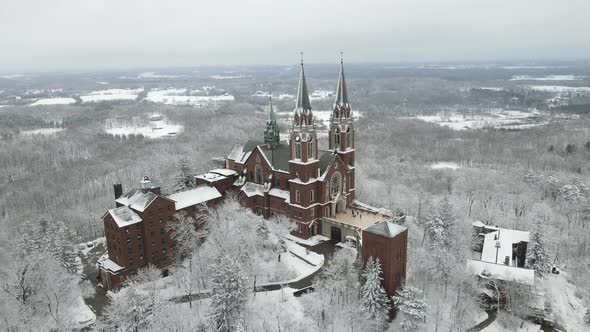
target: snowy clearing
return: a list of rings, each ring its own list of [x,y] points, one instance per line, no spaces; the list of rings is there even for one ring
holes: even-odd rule
[[[137,79],[151,79],[170,78],[180,78],[187,77],[189,76],[183,75],[170,75],[158,74],[155,72],[144,72],[137,75]]]
[[[54,105],[65,105],[72,104],[76,103],[76,100],[72,98],[63,98],[59,97],[61,98],[52,98],[40,99],[33,103],[28,106],[35,106]]]
[[[540,85],[530,85],[532,86],[527,86],[531,89],[536,91],[555,92],[590,92],[590,87],[578,87],[562,86]]]
[[[40,135],[38,136],[48,136],[55,135],[59,132],[65,131],[64,130],[64,128],[41,128],[39,129],[27,130],[19,132],[23,135],[28,136]]]
[[[105,125],[105,132],[112,135],[126,136],[131,135],[142,135],[145,137],[153,139],[170,137],[174,137],[183,131],[184,127],[180,125],[169,123],[167,119],[160,116],[158,117],[154,117],[149,121],[145,121],[137,117],[135,117],[129,120],[121,119],[107,119]]]
[[[529,112],[514,110],[497,109],[479,114],[461,114],[453,112],[441,112],[435,115],[428,115],[416,116],[415,118],[423,121],[437,124],[441,126],[446,126],[454,130],[461,130],[491,128],[518,129],[524,129],[547,124],[548,120],[543,117],[549,116],[535,109]]]
[[[144,100],[156,103],[160,103],[172,105],[200,106],[216,102],[232,102],[235,100],[234,96],[228,94],[212,96],[197,96],[187,95],[187,89],[169,88],[162,90],[154,90],[150,91]]]
[[[581,80],[585,77],[580,76],[570,75],[551,75],[538,77],[526,75],[515,75],[510,79],[511,81],[524,80],[529,80],[550,81],[566,81]]]
[[[429,168],[435,170],[447,169],[456,170],[463,167],[454,162],[439,162],[431,164],[430,163]]]
[[[141,88],[136,89],[111,89],[95,91],[90,92],[88,95],[84,95],[80,97],[84,103],[88,103],[105,101],[122,100],[134,100],[139,96],[137,95],[145,89]]]
[[[233,79],[250,78],[253,76],[248,76],[240,74],[238,75],[211,75],[210,78],[218,80]]]

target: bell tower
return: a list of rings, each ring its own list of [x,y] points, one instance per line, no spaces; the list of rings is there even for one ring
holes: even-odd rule
[[[351,105],[349,102],[347,89],[345,79],[342,55],[341,53],[340,69],[332,112],[330,119],[328,142],[329,149],[339,156],[349,168],[350,172],[346,185],[351,194],[349,204],[354,198],[355,178],[354,174],[355,156],[355,130],[353,120]]]

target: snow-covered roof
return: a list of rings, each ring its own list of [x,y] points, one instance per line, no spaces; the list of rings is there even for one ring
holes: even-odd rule
[[[105,259],[101,260],[98,261],[98,263],[100,268],[111,272],[116,273],[124,269],[124,268],[108,258]]]
[[[119,228],[126,227],[138,223],[142,221],[142,219],[136,212],[132,210],[127,206],[123,206],[113,209],[109,210],[109,214],[111,215],[113,219]]]
[[[534,285],[534,270],[499,264],[474,260],[467,260],[467,271],[476,275],[480,275],[491,278],[500,280],[517,282],[529,285]]]
[[[476,221],[471,224],[475,227],[483,227],[487,226],[482,222],[480,221]]]
[[[227,159],[236,161],[240,159],[243,153],[243,146],[238,143],[236,143],[233,148],[229,155],[228,155]]]
[[[129,206],[135,210],[143,212],[148,205],[158,196],[150,191],[143,191],[139,189],[132,189],[126,193],[117,199],[116,198],[116,202],[124,205]]]
[[[210,173],[212,173],[222,175],[227,177],[237,175],[237,173],[235,170],[227,169],[215,169],[210,171]]]
[[[407,228],[403,226],[393,223],[389,221],[382,221],[368,227],[363,230],[370,233],[371,233],[389,238],[393,238],[405,231]]]
[[[516,262],[512,259],[513,253],[513,244],[521,242],[529,242],[529,232],[500,228],[496,231],[493,231],[484,235],[484,240],[481,259],[482,261],[496,263],[500,262],[504,263],[505,257],[509,257],[509,266],[515,266]]]
[[[241,189],[246,195],[247,197],[251,197],[255,195],[263,196],[264,194],[264,187],[263,185],[250,182],[246,182],[242,188]]]
[[[276,188],[272,188],[269,192],[269,195],[276,197],[278,197],[284,199],[286,203],[290,203],[290,192],[288,191]]]
[[[358,208],[366,210],[371,212],[378,213],[382,214],[386,216],[392,216],[393,212],[389,209],[381,208],[374,207],[368,204],[361,202],[357,200],[354,200],[352,205],[354,208]]]
[[[212,182],[214,182],[226,179],[226,177],[222,175],[215,173],[210,172],[208,173],[207,173],[195,176],[195,178],[201,179],[211,183]]]
[[[176,193],[168,196],[168,197],[176,202],[175,207],[176,211],[192,206],[207,202],[211,200],[219,198],[222,196],[216,188],[205,185],[196,188],[181,192]]]

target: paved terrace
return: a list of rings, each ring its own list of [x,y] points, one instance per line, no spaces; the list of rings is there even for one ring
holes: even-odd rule
[[[360,229],[364,229],[378,222],[386,220],[390,220],[392,217],[379,212],[375,212],[366,210],[361,208],[349,208],[344,212],[338,212],[335,216],[329,217],[324,217],[324,219],[346,225],[356,228]],[[353,210],[355,211],[353,216]]]

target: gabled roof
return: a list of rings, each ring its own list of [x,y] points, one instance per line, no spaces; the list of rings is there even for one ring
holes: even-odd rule
[[[176,193],[168,196],[168,198],[173,200],[176,202],[175,207],[176,211],[203,203],[222,197],[222,196],[219,192],[215,187],[211,187],[207,185],[203,185],[193,189],[181,192]]]
[[[375,224],[364,229],[364,231],[389,238],[393,238],[408,229],[406,227],[393,223],[389,221],[383,221]]]
[[[122,206],[108,211],[119,228],[126,227],[138,223],[142,222],[142,218],[134,211],[127,206]]]
[[[236,143],[232,149],[232,150],[228,156],[227,159],[236,161],[237,160],[242,157],[244,147],[238,142],[236,142]]]
[[[274,149],[272,149],[267,145],[263,145],[259,146],[259,149],[270,164],[271,167],[275,170],[289,171],[290,149],[289,145],[282,143],[276,145]]]
[[[143,212],[148,205],[159,196],[150,191],[144,191],[140,189],[133,188],[123,195],[116,200],[117,203],[128,206],[137,211]]]
[[[334,159],[336,155],[331,151],[319,151],[320,156],[319,160],[320,174],[321,176],[326,171]]]

